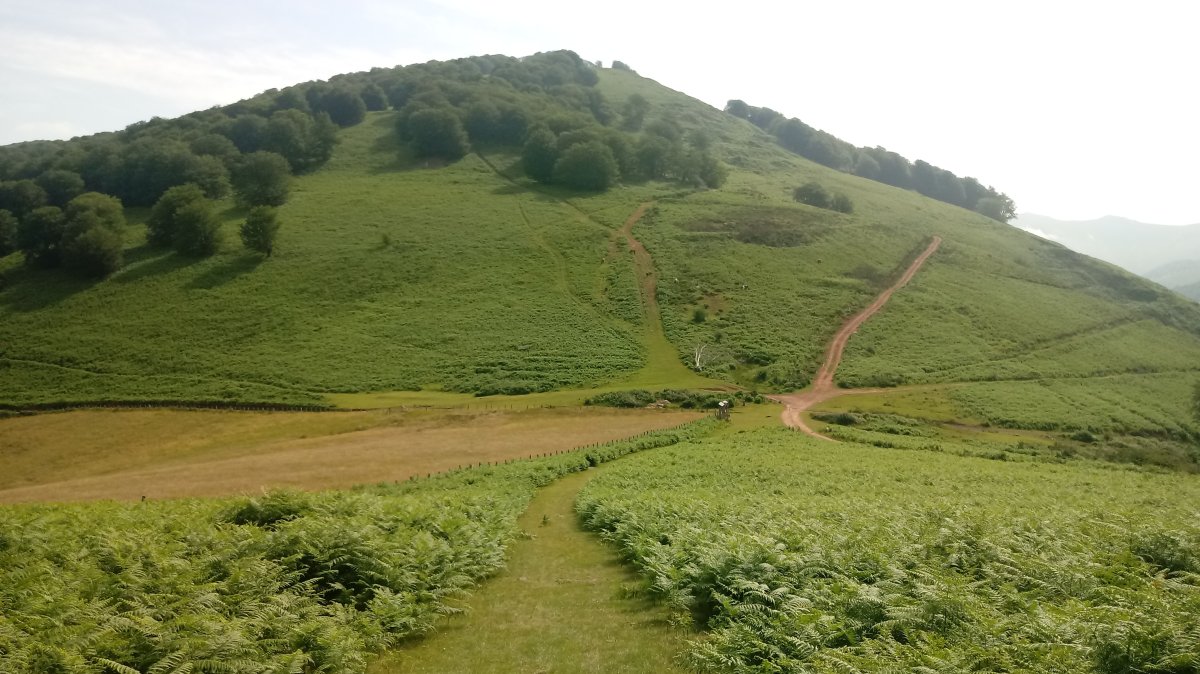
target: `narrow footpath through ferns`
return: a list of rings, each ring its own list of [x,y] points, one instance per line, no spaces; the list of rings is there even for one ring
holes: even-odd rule
[[[370,670],[372,674],[412,674],[458,672],[588,673],[619,672],[669,673],[686,671],[672,662],[689,636],[686,630],[669,625],[667,610],[628,591],[637,586],[637,575],[619,559],[616,550],[582,527],[573,508],[578,491],[608,464],[562,478],[540,490],[519,522],[529,537],[512,544],[506,571],[481,586],[468,603],[467,612],[448,619],[431,636],[383,657]]]

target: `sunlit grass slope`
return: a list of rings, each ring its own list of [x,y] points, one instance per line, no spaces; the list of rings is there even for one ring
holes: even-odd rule
[[[298,180],[291,201],[280,211],[284,225],[276,256],[260,262],[234,244],[237,213],[227,213],[225,249],[211,260],[195,261],[132,249],[133,263],[109,280],[85,288],[45,272],[0,295],[0,342],[5,376],[0,379],[0,399],[10,403],[80,399],[197,398],[319,402],[319,392],[406,389],[432,384],[466,391],[523,391],[584,384],[638,369],[642,349],[618,311],[608,305],[604,283],[637,290],[629,266],[603,267],[611,233],[557,201],[515,189],[474,155],[447,167],[426,169],[397,164],[395,148],[387,146],[391,114],[383,114],[343,133],[336,157],[326,169]]]
[[[11,404],[108,399],[233,400],[370,406],[439,396],[533,392],[598,387],[704,386],[714,377],[749,387],[792,389],[808,384],[828,339],[846,317],[863,307],[934,234],[944,238],[943,246],[917,278],[852,339],[837,380],[848,386],[1003,380],[1029,381],[1155,373],[1191,376],[1200,362],[1200,308],[1139,279],[975,213],[815,164],[778,147],[770,136],[746,122],[628,71],[602,70],[598,88],[615,108],[636,92],[651,102],[647,120],[671,119],[687,134],[703,134],[731,173],[716,191],[665,183],[625,185],[597,195],[534,185],[523,178],[512,149],[485,148],[447,166],[410,161],[392,133],[395,112],[372,113],[364,124],[343,130],[331,162],[294,183],[276,256],[263,262],[241,250],[234,234],[241,212],[225,212],[227,241],[218,256],[198,262],[146,250],[134,235],[127,268],[102,283],[81,284],[50,273],[16,270],[14,258],[4,260],[11,282],[0,294],[0,402]],[[852,198],[855,212],[844,214],[797,204],[791,190],[811,179]],[[652,256],[652,270],[640,269],[620,229],[640,204],[653,203],[632,231]],[[647,310],[648,270],[656,282],[657,312]],[[685,369],[702,346],[703,380]]]
[[[790,388],[808,383],[828,339],[848,314],[865,304],[934,234],[944,238],[943,246],[916,278],[852,338],[836,380],[845,387],[942,382],[1015,381],[1011,387],[954,389],[972,414],[993,423],[1052,428],[1103,428],[1120,432],[1195,435],[1195,425],[1185,410],[1187,383],[1200,379],[1200,310],[1136,276],[978,215],[913,193],[826,169],[780,149],[759,129],[629,73],[610,71],[600,83],[612,99],[639,92],[692,128],[705,131],[734,169],[722,190],[687,193],[660,200],[641,233],[660,268],[660,301],[668,333],[685,358],[699,344],[706,344],[714,365],[745,385]],[[852,197],[854,214],[845,215],[794,203],[791,190],[810,179]],[[1056,404],[1041,406],[1032,401],[1049,389]]]

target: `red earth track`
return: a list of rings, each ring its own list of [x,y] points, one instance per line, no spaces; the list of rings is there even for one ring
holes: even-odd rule
[[[813,430],[804,420],[802,413],[816,404],[841,395],[860,393],[877,392],[881,389],[863,389],[845,390],[836,388],[833,378],[849,339],[865,322],[885,305],[894,293],[909,282],[938,248],[943,240],[935,235],[929,245],[909,266],[898,280],[879,294],[870,305],[851,318],[840,328],[826,348],[823,361],[810,388],[793,394],[775,395],[768,397],[786,406],[780,417],[784,424],[814,437],[829,441],[834,440]]]

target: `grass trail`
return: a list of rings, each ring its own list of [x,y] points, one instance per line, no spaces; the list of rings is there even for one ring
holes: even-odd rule
[[[670,385],[680,387],[704,388],[709,387],[728,388],[728,383],[713,380],[702,376],[686,367],[680,360],[678,351],[666,336],[657,297],[657,275],[653,259],[645,247],[633,234],[633,228],[653,203],[647,202],[640,205],[626,220],[620,232],[634,258],[634,267],[640,289],[644,314],[643,329],[643,343],[646,349],[647,362],[645,366],[622,383],[631,386],[642,386],[649,387]]]
[[[506,571],[484,585],[469,602],[470,612],[450,619],[429,637],[382,659],[368,670],[373,674],[468,672],[685,672],[672,661],[682,649],[687,633],[668,624],[666,611],[647,600],[624,596],[623,587],[638,581],[634,571],[622,565],[615,551],[582,528],[574,511],[575,496],[604,466],[562,478],[541,490],[520,520],[520,527],[533,537],[513,543]]]
[[[642,342],[646,352],[646,364],[630,376],[609,384],[612,389],[631,388],[732,388],[728,382],[712,379],[696,373],[681,362],[679,351],[666,336],[657,297],[657,274],[653,259],[643,244],[633,234],[634,227],[654,202],[645,202],[638,205],[614,236],[624,239],[634,259],[634,267],[642,302],[643,315]],[[577,212],[584,219],[595,222],[593,216],[571,200],[562,198],[550,191],[533,187],[503,172],[483,154],[477,153],[480,159],[499,177],[518,187],[553,199]],[[529,221],[522,206],[522,215],[528,228],[538,244],[554,259],[561,285],[565,283],[567,292],[576,303],[584,304],[570,292],[565,263],[561,255],[540,235]],[[594,308],[587,306],[588,311],[595,314]]]

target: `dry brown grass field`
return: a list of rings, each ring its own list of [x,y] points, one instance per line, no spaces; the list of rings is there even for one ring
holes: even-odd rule
[[[346,487],[362,483],[400,480],[476,463],[502,461],[612,440],[675,425],[698,417],[700,413],[576,408],[511,411],[442,410],[386,410],[334,413],[273,413],[161,410],[86,410],[0,420],[0,503],[212,496],[250,492],[277,487],[314,489]]]

